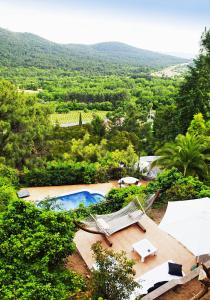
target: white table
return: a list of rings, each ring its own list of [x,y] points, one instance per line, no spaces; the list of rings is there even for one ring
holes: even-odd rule
[[[151,242],[150,241],[146,239],[143,239],[138,242],[133,244],[132,246],[132,250],[137,252],[141,257],[141,262],[144,262],[145,258],[148,256],[152,255],[156,255],[157,253],[157,248],[153,246]]]

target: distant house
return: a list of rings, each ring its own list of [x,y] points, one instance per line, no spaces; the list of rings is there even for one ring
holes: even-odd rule
[[[157,175],[157,174],[161,172],[160,168],[156,166],[154,167],[152,167],[152,163],[160,157],[158,156],[141,156],[139,161],[138,164],[139,169],[143,176],[147,177],[149,179],[155,179]]]

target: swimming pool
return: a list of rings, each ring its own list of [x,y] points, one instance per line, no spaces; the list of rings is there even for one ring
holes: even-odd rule
[[[56,206],[58,206],[58,209],[55,210],[67,210],[74,209],[78,208],[80,204],[84,204],[84,206],[87,206],[95,204],[105,199],[105,197],[101,194],[96,192],[84,191],[81,191],[77,192],[61,196],[55,198],[52,200],[56,200]]]

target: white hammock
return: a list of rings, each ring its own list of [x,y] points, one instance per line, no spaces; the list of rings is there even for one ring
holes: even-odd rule
[[[86,225],[91,228],[95,228],[102,232],[103,233],[108,236],[123,229],[132,225],[139,222],[141,218],[144,213],[144,210],[139,210],[138,206],[132,200],[127,206],[116,212],[104,215],[91,215],[91,218],[90,218],[83,222]],[[140,202],[139,205],[141,206]]]

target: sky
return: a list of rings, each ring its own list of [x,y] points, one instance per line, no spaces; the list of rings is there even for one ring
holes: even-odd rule
[[[30,0],[0,0],[0,27],[14,31],[21,32],[30,32],[41,36],[52,41],[62,43],[69,43],[90,44],[109,41],[117,41],[126,43],[137,47],[165,53],[178,54],[185,56],[193,56],[197,54],[199,50],[200,37],[205,27],[210,28],[210,0],[101,0],[38,0],[34,1]]]

